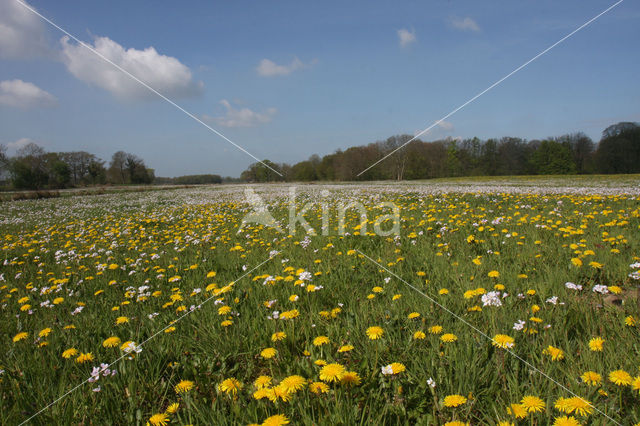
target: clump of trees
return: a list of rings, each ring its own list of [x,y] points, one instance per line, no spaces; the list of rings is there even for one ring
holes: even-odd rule
[[[146,167],[144,161],[133,154],[119,151],[114,154],[108,168],[105,167],[105,162],[94,155],[85,151],[65,152],[47,152],[41,147],[34,143],[29,143],[17,151],[15,156],[11,157],[7,155],[6,147],[0,145],[0,179],[7,178],[12,188],[36,190],[45,189],[56,189],[109,183],[118,184],[145,184],[152,183],[154,179],[154,171]]]
[[[457,140],[449,139],[426,142],[416,139],[360,176],[359,173],[411,140],[412,136],[408,135],[393,136],[383,141],[336,151],[321,158],[317,155],[293,165],[277,164],[265,159],[266,164],[284,176],[280,176],[261,163],[255,163],[242,173],[241,178],[246,181],[257,182],[296,181],[332,181],[426,179],[443,177],[517,175],[640,173],[640,127],[637,123],[621,122],[608,127],[603,131],[601,139],[597,145],[585,133],[574,133],[542,140],[527,140],[515,137],[483,140],[476,138]]]

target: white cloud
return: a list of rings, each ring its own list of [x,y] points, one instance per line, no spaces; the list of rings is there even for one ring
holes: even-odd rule
[[[316,62],[314,60],[309,64],[305,64],[296,57],[295,57],[290,64],[286,65],[279,65],[268,59],[262,59],[256,69],[259,75],[267,77],[280,76],[288,75],[295,71],[308,67]]]
[[[221,126],[226,127],[254,127],[260,124],[265,124],[270,122],[277,112],[277,108],[269,108],[262,112],[256,112],[248,108],[235,109],[225,98],[219,102],[225,107],[226,111],[225,116],[219,116],[215,117],[204,115],[202,118],[207,121],[212,121]]]
[[[50,47],[46,35],[44,22],[35,14],[14,0],[0,0],[0,58],[13,59],[25,59],[49,54]]]
[[[438,137],[447,133],[450,133],[454,131],[454,126],[451,122],[445,121],[441,121],[435,126],[430,129],[426,132],[420,136],[425,136]],[[413,134],[415,136],[421,133],[425,129],[415,130]]]
[[[96,37],[92,47],[102,55],[167,97],[174,98],[193,96],[202,92],[203,82],[194,82],[190,69],[174,57],[159,54],[152,46],[142,50],[132,48],[126,49],[116,42],[106,37]],[[77,78],[87,83],[95,85],[108,91],[118,98],[125,100],[151,99],[157,96],[142,85],[82,45],[71,43],[66,36],[61,39],[62,49],[61,56],[68,70]]]
[[[52,95],[29,82],[25,82],[19,79],[0,81],[0,105],[2,105],[24,109],[39,107],[51,107],[57,104],[56,98]]]
[[[29,138],[21,138],[17,140],[12,142],[7,143],[6,145],[9,151],[15,152],[22,148],[30,143],[35,143],[35,141]]]
[[[449,24],[454,28],[462,31],[466,31],[479,32],[480,28],[476,22],[471,18],[467,17],[463,18],[457,18],[455,17],[450,19]]]
[[[416,41],[415,31],[413,29],[410,31],[404,28],[397,31],[398,39],[399,37],[399,42],[401,47],[406,47],[412,43]]]
[[[448,132],[453,130],[454,129],[454,125],[450,122],[444,121],[442,121],[438,123],[438,127]]]

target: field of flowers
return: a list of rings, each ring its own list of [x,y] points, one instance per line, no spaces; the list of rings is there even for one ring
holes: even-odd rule
[[[305,217],[317,235],[289,231],[289,186],[279,185],[253,186],[283,230],[241,221],[253,208],[240,185],[2,203],[0,211],[0,424],[194,424],[311,424],[530,425],[638,424],[640,416],[640,176],[584,180],[481,181],[353,185],[313,185],[296,187],[298,212],[309,202]],[[384,200],[400,207],[398,235],[377,235],[372,225],[389,211],[376,207]],[[339,232],[338,202],[361,202],[366,211],[347,210],[344,235]],[[381,228],[392,228],[393,220],[386,219]]]

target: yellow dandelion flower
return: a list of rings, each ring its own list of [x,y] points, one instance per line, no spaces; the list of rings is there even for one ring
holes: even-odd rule
[[[75,362],[78,363],[84,363],[89,362],[94,360],[94,357],[92,353],[90,352],[88,353],[80,353],[76,359]]]
[[[170,404],[165,411],[165,413],[169,414],[173,414],[177,412],[179,408],[179,403],[177,402]]]
[[[271,416],[264,420],[264,421],[261,426],[279,426],[289,424],[290,422],[288,418],[284,415],[279,414],[272,416]]]
[[[271,339],[274,343],[275,342],[282,340],[286,338],[286,333],[284,332],[276,332],[272,334]]]
[[[113,336],[108,338],[103,341],[102,346],[106,348],[116,347],[120,345],[121,341],[117,336]]]
[[[314,337],[313,344],[315,346],[321,346],[330,342],[329,338],[326,336],[319,336],[315,338]]]
[[[601,375],[595,372],[591,371],[587,371],[581,375],[581,378],[583,382],[590,386],[594,386],[598,385],[601,381]]]
[[[590,340],[588,344],[591,351],[602,351],[603,349],[603,345],[605,341],[602,337],[596,337],[591,339]]]
[[[518,419],[521,419],[526,417],[528,413],[527,414],[527,409],[521,404],[511,404],[507,409],[507,413],[514,416]]]
[[[272,380],[271,376],[261,375],[254,382],[254,386],[258,389],[262,389],[271,386]]]
[[[194,385],[194,382],[189,380],[182,380],[177,384],[175,385],[174,390],[177,394],[180,394],[188,392],[193,389]]]
[[[357,372],[351,371],[346,371],[340,380],[342,384],[344,384],[348,386],[356,386],[360,384],[361,383],[361,379]]]
[[[304,388],[306,384],[306,380],[304,377],[297,375],[293,375],[287,377],[281,381],[279,385],[287,394],[291,394],[296,392]]]
[[[425,339],[426,335],[424,332],[420,331],[416,331],[413,336],[414,339],[419,340]]]
[[[451,394],[453,395],[449,395],[444,398],[443,403],[445,407],[457,407],[467,402],[467,398],[461,395],[455,394]]]
[[[329,386],[322,382],[314,382],[309,385],[309,389],[312,393],[316,394],[327,393],[329,390]]]
[[[151,416],[148,421],[152,426],[166,426],[169,422],[169,418],[167,414],[163,413],[158,413]]]
[[[338,350],[339,353],[343,353],[351,351],[354,349],[354,346],[350,345],[342,345]]]
[[[515,346],[515,342],[514,338],[510,337],[511,336],[500,334],[496,334],[498,335],[495,335],[492,341],[492,345],[501,348],[512,348]]]
[[[372,326],[368,328],[367,327],[366,333],[367,335],[370,340],[376,340],[382,337],[384,333],[384,331],[381,327],[377,326]]]
[[[319,376],[322,381],[327,382],[336,382],[340,381],[345,373],[345,368],[341,365],[336,363],[332,363],[324,366],[320,371]]]
[[[435,325],[433,326],[432,326],[428,329],[429,333],[434,334],[439,334],[443,331],[443,327],[439,325]]]
[[[548,355],[551,357],[552,361],[559,361],[563,359],[564,359],[564,351],[561,349],[549,345],[543,352],[543,353]]]
[[[62,357],[68,359],[73,357],[77,355],[78,354],[78,350],[74,348],[70,348],[62,352]]]
[[[609,373],[609,380],[615,384],[619,386],[627,386],[631,384],[632,380],[632,376],[624,370],[616,370]]]
[[[451,333],[445,333],[447,334],[443,334],[440,339],[442,342],[449,343],[454,342],[457,340],[457,336],[455,334]]]
[[[264,349],[260,352],[260,356],[265,359],[270,359],[274,357],[277,353],[278,351],[274,348],[270,347]]]
[[[14,343],[25,339],[28,337],[28,333],[26,332],[20,332],[15,335],[12,340],[13,340]]]
[[[50,328],[46,328],[42,330],[41,330],[38,335],[40,337],[47,337],[52,331],[52,329]]]
[[[572,416],[566,417],[568,416],[562,416],[560,417],[556,417],[554,420],[553,426],[580,426],[581,424]]]
[[[500,273],[496,270],[492,270],[486,275],[491,278],[498,278],[500,275]]]
[[[238,391],[242,389],[243,386],[241,382],[234,378],[226,379],[218,385],[218,390],[228,394],[233,394],[231,395],[236,396]]]
[[[521,399],[521,404],[527,412],[541,412],[545,410],[546,403],[543,400],[536,396],[526,396]]]

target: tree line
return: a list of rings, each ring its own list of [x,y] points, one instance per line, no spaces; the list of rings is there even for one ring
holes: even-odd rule
[[[5,146],[0,145],[0,180],[7,180],[12,188],[36,190],[43,189],[57,189],[102,184],[150,184],[155,180],[154,171],[146,166],[144,160],[133,154],[120,151],[114,153],[108,166],[100,159],[93,154],[84,151],[64,152],[47,152],[41,147],[34,143],[29,143],[18,150],[14,156],[9,157]]]
[[[241,180],[253,182],[292,181],[336,181],[426,179],[445,177],[472,176],[574,174],[597,174],[640,173],[640,124],[631,122],[622,122],[606,127],[597,145],[590,137],[580,132],[539,140],[527,140],[515,137],[494,138],[482,140],[477,137],[459,140],[447,139],[428,142],[416,139],[361,175],[357,174],[413,139],[411,135],[396,135],[382,141],[337,151],[323,157],[314,154],[307,160],[292,165],[265,160],[266,166],[258,162],[250,165],[241,175]],[[270,169],[278,171],[281,176]]]

